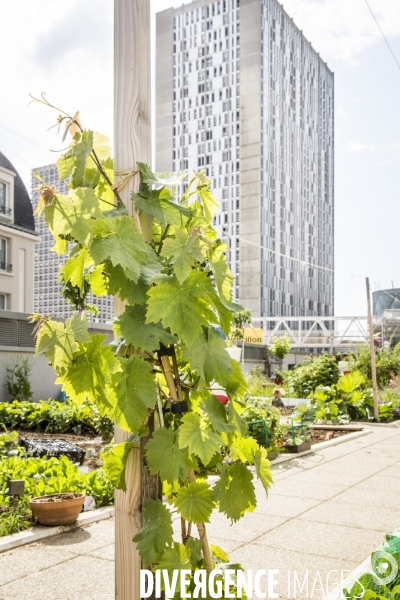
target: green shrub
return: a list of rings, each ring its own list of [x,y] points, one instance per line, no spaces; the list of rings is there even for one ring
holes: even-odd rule
[[[379,388],[383,388],[389,385],[392,375],[400,375],[400,342],[393,349],[389,348],[384,350],[376,349],[375,354],[376,364],[377,384]],[[362,373],[368,385],[372,385],[371,356],[369,346],[363,344],[350,361],[350,366],[351,370],[356,370]]]
[[[340,378],[337,384],[329,386],[319,386],[314,392],[308,406],[301,402],[296,408],[295,415],[295,419],[307,419],[307,414],[315,416],[316,422],[342,424],[357,420],[372,420],[374,417],[372,393],[368,390],[365,390],[365,380],[360,372],[355,371]]]
[[[249,396],[260,396],[267,397],[271,398],[273,394],[273,389],[275,388],[275,384],[271,383],[265,376],[262,372],[260,366],[256,365],[251,371],[250,375],[247,377],[247,381],[249,392]]]
[[[0,426],[11,429],[21,428],[50,433],[61,433],[90,434],[101,435],[106,441],[112,438],[114,425],[110,418],[102,416],[96,406],[90,403],[85,403],[79,407],[69,402],[62,403],[54,400],[42,401],[37,403],[29,402],[20,402],[16,400],[11,403],[0,403]]]
[[[7,376],[7,390],[12,399],[16,399],[22,401],[26,400],[27,401],[31,399],[33,395],[30,378],[32,367],[30,357],[17,356],[12,362],[8,364],[6,368]]]
[[[280,414],[277,409],[262,402],[257,405],[249,405],[241,415],[242,419],[247,423],[249,435],[255,439],[259,445],[267,448],[271,448],[282,445],[283,434],[287,431],[280,423]]]
[[[338,382],[340,375],[340,370],[334,358],[325,353],[317,357],[307,359],[300,365],[295,367],[293,370],[285,372],[284,380],[289,390],[291,396],[299,398],[307,398],[320,386],[330,386]]]
[[[33,525],[33,518],[26,497],[18,501],[15,507],[11,506],[10,504],[0,505],[0,537],[14,534],[24,530]]]

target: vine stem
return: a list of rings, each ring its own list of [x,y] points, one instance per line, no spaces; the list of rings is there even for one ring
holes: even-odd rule
[[[169,390],[172,402],[177,402],[182,401],[182,395],[179,378],[179,372],[177,382],[175,381],[169,358],[167,355],[161,356],[161,361],[164,374]],[[204,523],[196,523],[196,525],[203,548],[203,555],[210,570],[214,569],[213,568],[211,554],[206,529]],[[188,469],[188,477],[189,483],[195,483],[196,479],[195,474],[193,469]],[[182,536],[187,533],[182,528]],[[178,381],[180,385],[177,385]],[[175,355],[174,357],[176,362]],[[177,364],[176,369],[177,371]]]

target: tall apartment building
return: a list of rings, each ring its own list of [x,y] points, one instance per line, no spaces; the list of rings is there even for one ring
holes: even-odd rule
[[[156,69],[156,169],[160,171],[204,168],[211,180],[220,208],[213,224],[229,247],[229,262],[236,279],[234,297],[257,316],[331,316],[334,311],[334,75],[276,0],[196,0],[177,9],[167,9],[157,14]]]
[[[34,311],[41,314],[48,314],[53,313],[57,317],[68,318],[74,311],[73,306],[62,297],[61,290],[61,285],[58,279],[59,269],[67,261],[67,256],[59,256],[51,249],[54,245],[54,239],[47,226],[44,216],[39,219],[35,216],[36,229],[40,235],[41,241],[36,245],[34,271]],[[36,189],[38,181],[33,173],[38,173],[46,183],[55,187],[59,194],[68,194],[68,183],[59,180],[57,167],[53,164],[32,169],[32,202],[36,209],[40,194]],[[100,311],[98,315],[87,314],[88,322],[109,323],[114,317],[114,297],[106,297],[98,298],[88,293],[87,303],[97,306]]]

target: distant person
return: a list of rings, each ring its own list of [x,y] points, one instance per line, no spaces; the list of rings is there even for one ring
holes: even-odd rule
[[[272,406],[279,408],[284,408],[284,403],[283,405],[282,396],[283,398],[285,392],[283,388],[274,388],[273,393]]]

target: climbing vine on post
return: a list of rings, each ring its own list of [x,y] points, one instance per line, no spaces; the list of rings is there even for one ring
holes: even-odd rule
[[[57,162],[60,179],[69,181],[69,195],[62,195],[42,182],[41,197],[36,212],[43,213],[55,241],[55,252],[69,255],[60,275],[66,288],[70,282],[80,299],[80,311],[63,323],[38,315],[36,352],[47,356],[68,396],[78,404],[89,398],[120,427],[134,434],[127,441],[113,446],[104,455],[104,466],[116,487],[125,490],[125,469],[130,452],[144,451],[150,473],[161,477],[165,497],[181,518],[181,543],[174,542],[170,510],[159,500],[147,500],[143,507],[144,526],[134,539],[144,565],[162,569],[213,569],[215,564],[227,561],[226,553],[208,543],[206,525],[214,508],[234,522],[255,509],[256,500],[252,472],[246,464],[254,464],[256,474],[267,491],[271,483],[270,469],[265,450],[247,435],[247,428],[240,416],[246,384],[238,363],[228,356],[225,342],[215,328],[229,334],[234,313],[240,308],[232,303],[232,276],[224,255],[227,249],[210,224],[217,205],[204,172],[175,174],[153,173],[148,166],[139,162],[131,168],[140,170],[141,182],[139,191],[131,195],[136,212],[151,215],[153,224],[151,243],[146,243],[135,221],[127,215],[113,180],[113,163],[106,137],[82,127],[78,118],[63,114],[59,118],[73,136],[70,146]],[[127,302],[124,311],[113,323],[116,340],[113,346],[105,344],[106,335],[90,334],[85,319],[85,297],[90,290],[95,296],[116,295]],[[143,451],[133,442],[149,433],[147,426],[150,417],[157,425]],[[216,385],[226,391],[230,400],[227,410],[212,393]],[[182,198],[176,200],[176,183],[188,180]],[[212,484],[207,480],[210,474],[217,475],[217,482]]]

